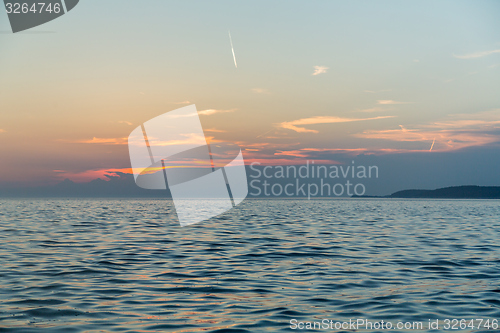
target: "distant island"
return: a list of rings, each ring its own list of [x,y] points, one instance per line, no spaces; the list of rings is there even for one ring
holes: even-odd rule
[[[388,196],[390,198],[432,198],[439,199],[437,198],[446,199],[500,199],[500,186],[455,186],[453,187],[449,187],[432,190],[404,190],[396,192]]]

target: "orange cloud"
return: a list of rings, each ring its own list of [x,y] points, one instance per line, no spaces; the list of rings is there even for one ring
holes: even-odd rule
[[[86,143],[103,144],[120,145],[127,144],[127,138],[102,138],[92,137],[94,138],[90,140],[86,140],[74,141],[77,143]]]
[[[250,165],[257,162],[264,166],[270,165],[271,166],[300,165],[306,164],[303,158],[294,158],[290,159],[290,158],[285,159],[267,158],[253,158],[245,156],[245,165]],[[315,164],[340,164],[342,163],[332,160],[326,160],[314,159]]]
[[[269,142],[251,143],[240,141],[236,141],[235,144],[241,147],[249,148],[250,150],[252,149],[256,149],[260,151],[265,149],[269,150],[278,149],[282,149],[300,145],[300,143],[299,142],[291,143],[271,143]]]
[[[402,102],[391,100],[377,100],[378,104],[383,105],[388,105],[405,104],[412,104],[412,102]]]
[[[382,139],[394,141],[419,142],[419,141],[423,142],[427,141],[430,145],[433,142],[441,148],[437,150],[446,151],[455,150],[473,146],[480,146],[500,141],[500,137],[497,135],[492,135],[480,132],[471,132],[443,130],[439,131],[428,131],[421,129],[415,129],[411,130],[396,130],[374,131],[366,131],[355,136],[368,139]]]
[[[208,109],[206,110],[198,111],[198,114],[201,115],[212,115],[218,113],[224,113],[233,112],[237,109],[224,110]]]
[[[500,137],[497,133],[500,128],[500,109],[476,114],[469,114],[451,115],[448,119],[427,124],[417,128],[408,129],[401,125],[401,129],[378,130],[371,130],[355,135],[357,137],[369,139],[378,139],[405,142],[428,142],[430,146],[432,142],[433,151],[439,150],[444,151],[456,150],[472,146],[480,146],[489,144],[500,141]]]
[[[204,129],[204,131],[208,132],[223,133],[228,132],[224,130],[212,129]]]
[[[215,142],[214,138],[209,136],[202,136],[192,133],[188,134],[185,134],[186,139],[179,139],[175,140],[163,141],[159,140],[154,137],[148,137],[149,145],[161,146],[182,145],[197,144],[202,145],[206,144],[207,140],[210,141]],[[129,143],[127,138],[100,138],[94,137],[90,140],[86,140],[72,141],[75,143],[103,144],[114,145],[125,145]]]
[[[330,116],[316,116],[318,117],[305,118],[288,122],[283,122],[277,125],[285,129],[289,129],[295,131],[299,133],[318,133],[318,131],[305,128],[306,127],[300,127],[298,126],[307,125],[319,124],[332,123],[338,123],[351,122],[372,120],[388,118],[391,118],[395,116],[382,116],[370,118],[346,118]]]
[[[213,139],[213,137],[207,137],[193,133],[188,133],[190,134],[182,134],[187,138],[178,140],[161,141],[153,137],[148,137],[148,139],[150,146],[162,146],[183,145],[192,145],[190,144],[199,145],[205,145],[208,139],[208,141],[209,141]]]
[[[399,149],[381,149],[359,148],[302,148],[302,149],[283,151],[278,151],[273,155],[282,156],[288,156],[306,158],[313,159],[316,161],[314,153],[323,153],[340,154],[344,154],[354,156],[361,154],[387,154],[392,153],[409,152],[413,150]]]

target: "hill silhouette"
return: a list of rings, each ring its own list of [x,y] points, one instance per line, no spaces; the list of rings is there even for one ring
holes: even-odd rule
[[[426,198],[461,199],[500,199],[500,186],[455,186],[453,187],[449,187],[432,190],[406,190],[395,192],[388,197],[392,198]]]

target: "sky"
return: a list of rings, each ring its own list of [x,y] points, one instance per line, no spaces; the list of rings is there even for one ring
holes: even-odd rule
[[[24,32],[12,34],[5,10],[0,10],[0,186],[29,186],[53,184],[67,178],[77,181],[88,181],[115,171],[130,172],[127,138],[135,128],[151,118],[187,105],[196,104],[205,135],[211,139],[236,143],[242,148],[246,163],[257,162],[270,165],[303,164],[309,159],[322,163],[345,164],[352,160],[376,162],[381,168],[380,192],[408,187],[433,188],[439,185],[499,185],[500,99],[500,1],[159,1],[85,0],[64,16]]]

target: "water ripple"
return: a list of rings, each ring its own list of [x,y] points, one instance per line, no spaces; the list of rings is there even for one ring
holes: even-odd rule
[[[171,203],[163,200],[0,200],[0,332],[252,332],[271,332],[290,331],[290,320],[319,321],[324,318],[336,321],[360,318],[390,321],[424,321],[449,318],[474,318],[495,319],[500,317],[500,247],[498,243],[500,228],[500,208],[497,201],[477,200],[462,201],[350,200],[248,200],[226,214],[197,225],[181,228],[176,221]]]

